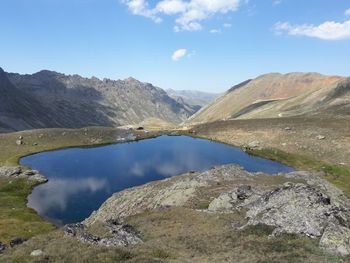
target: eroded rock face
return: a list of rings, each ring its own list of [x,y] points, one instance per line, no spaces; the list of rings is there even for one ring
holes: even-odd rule
[[[122,220],[128,216],[140,213],[146,210],[152,210],[172,206],[188,206],[188,201],[195,200],[200,191],[215,192],[216,198],[210,198],[210,202],[207,210],[199,210],[214,213],[229,213],[238,210],[246,212],[246,224],[238,228],[242,229],[251,225],[263,224],[275,227],[271,237],[284,233],[303,235],[313,238],[320,238],[320,246],[330,252],[343,255],[350,255],[350,203],[341,191],[323,179],[321,174],[306,172],[294,172],[285,174],[269,175],[254,173],[249,173],[237,166],[231,165],[222,166],[200,173],[191,173],[133,188],[115,194],[104,203],[100,209],[83,222],[87,227],[100,222],[108,222],[108,220],[118,219]]]
[[[0,176],[16,178],[28,178],[29,180],[33,180],[38,182],[41,183],[47,182],[48,180],[45,176],[41,175],[38,171],[34,170],[30,170],[22,171],[24,170],[20,167],[10,167],[2,166],[4,167],[0,167]]]

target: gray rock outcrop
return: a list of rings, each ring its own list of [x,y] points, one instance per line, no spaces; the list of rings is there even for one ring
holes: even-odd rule
[[[66,235],[71,236],[76,238],[80,241],[84,243],[109,247],[116,246],[123,246],[134,245],[140,243],[142,243],[141,234],[135,230],[131,225],[124,224],[117,220],[109,220],[105,222],[104,227],[109,231],[109,236],[105,237],[94,235],[89,233],[85,224],[80,223],[67,225],[63,228]]]
[[[23,170],[22,167],[18,166],[16,167],[9,167],[4,166],[0,167],[0,177],[3,176],[3,177],[20,178],[26,178],[30,180],[36,181],[40,183],[43,183],[48,181],[48,179],[37,171],[35,170]]]
[[[211,199],[208,208],[199,211],[214,213],[231,213],[237,210],[246,212],[246,222],[242,225],[236,226],[239,231],[249,226],[262,224],[274,227],[271,237],[285,233],[306,236],[313,238],[320,238],[319,246],[331,253],[343,255],[350,255],[350,203],[341,191],[323,179],[321,174],[309,172],[294,172],[285,174],[269,175],[249,173],[234,165],[221,166],[201,173],[191,173],[147,184],[143,186],[132,188],[115,194],[104,203],[99,210],[95,212],[83,222],[87,226],[118,219],[122,220],[127,217],[148,210],[159,209],[163,207],[190,207],[190,204],[202,189],[219,191],[215,198]],[[275,179],[275,183],[265,183]]]
[[[277,188],[272,191],[263,194],[260,198],[249,204],[242,206],[247,209],[246,217],[249,219],[247,225],[251,225],[264,224],[276,227],[272,235],[276,235],[280,233],[302,234],[311,237],[320,237],[330,223],[335,223],[340,226],[344,223],[337,219],[345,215],[346,221],[350,220],[350,213],[349,209],[338,204],[336,200],[333,201],[329,196],[320,190],[308,185],[300,183],[296,184],[290,183],[286,183],[281,187]]]

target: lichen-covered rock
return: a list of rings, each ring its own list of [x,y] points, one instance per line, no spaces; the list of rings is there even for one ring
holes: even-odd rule
[[[83,222],[88,225],[97,222],[104,222],[111,219],[121,219],[131,215],[137,214],[147,210],[152,210],[167,207],[179,207],[183,206],[192,198],[196,196],[196,192],[199,188],[208,187],[212,184],[239,179],[252,180],[255,175],[248,173],[238,166],[232,165],[216,167],[201,173],[195,173],[191,172],[184,175],[168,178],[164,180],[149,183],[142,186],[132,188],[116,193],[111,197],[96,211],[92,213],[90,217]]]
[[[105,225],[110,235],[107,237],[102,237],[94,235],[89,233],[87,226],[81,223],[75,224],[65,225],[64,230],[65,234],[76,238],[82,242],[94,245],[99,245],[109,247],[127,246],[142,243],[141,234],[137,231],[130,225],[124,224],[116,220],[111,221],[106,221]]]
[[[254,201],[261,196],[261,191],[257,189],[253,189],[250,185],[241,185],[228,192],[223,193],[218,197],[211,201],[208,207],[208,211],[221,212],[227,212],[232,211],[241,207],[249,203]]]
[[[235,192],[230,192],[232,193],[223,193],[217,198],[216,198],[209,204],[208,209],[210,211],[220,212],[233,210],[235,204],[237,200],[237,196]]]
[[[104,222],[108,220],[119,219],[142,212],[146,210],[153,210],[159,208],[173,206],[183,206],[190,198],[194,196],[196,189],[200,187],[206,186],[206,183],[196,178],[183,178],[183,180],[175,180],[178,178],[169,178],[169,179],[162,181],[150,183],[143,186],[129,189],[115,194],[102,205],[98,211],[92,213],[90,217],[83,222],[88,225],[97,222]]]
[[[350,255],[350,229],[346,227],[334,223],[330,223],[325,230],[320,241],[320,246],[322,247],[329,252],[335,254],[339,254],[343,256],[348,255]]]
[[[10,167],[2,166],[4,167],[0,167],[0,176],[18,178],[27,178],[27,179],[36,181],[40,183],[42,183],[47,182],[47,178],[35,170],[25,170],[24,172],[20,166],[14,167]]]
[[[247,212],[246,217],[249,218],[248,225],[267,224],[265,225],[275,226],[276,228],[273,234],[284,233],[288,233],[303,234],[312,237],[317,237],[321,236],[331,217],[333,217],[339,210],[339,208],[331,204],[330,198],[316,188],[303,184],[298,184],[286,183],[285,185],[263,195],[256,201],[246,206]]]

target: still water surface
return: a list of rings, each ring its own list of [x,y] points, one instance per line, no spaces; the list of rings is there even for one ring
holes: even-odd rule
[[[242,166],[250,172],[276,173],[293,171],[290,167],[277,162],[251,156],[237,148],[220,143],[183,136],[162,136],[157,138],[134,142],[91,148],[73,148],[41,153],[21,158],[21,164],[38,170],[48,178],[49,182],[36,187],[28,199],[28,206],[34,209],[43,217],[57,225],[81,221],[90,215],[92,211],[98,209],[105,200],[115,192],[152,181],[176,175],[193,170],[198,171],[203,171],[215,165],[234,163]]]

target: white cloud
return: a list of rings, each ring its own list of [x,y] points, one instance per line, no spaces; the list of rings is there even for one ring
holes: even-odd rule
[[[345,15],[350,16],[350,8],[345,11]]]
[[[212,34],[217,34],[221,33],[221,30],[219,29],[211,29],[209,32]]]
[[[304,36],[317,38],[325,40],[333,40],[350,39],[350,19],[342,23],[332,21],[328,21],[318,25],[302,24],[304,25],[292,25],[289,23],[280,23],[275,24],[274,30],[279,34],[286,33],[293,36]]]
[[[273,3],[273,5],[278,5],[282,3],[282,0],[274,0]]]
[[[138,15],[150,18],[151,19],[156,22],[160,22],[163,15],[175,16],[175,22],[174,31],[197,31],[202,29],[202,22],[216,14],[226,14],[237,10],[241,1],[242,0],[191,0],[187,1],[181,0],[159,0],[155,6],[151,8],[146,0],[124,0],[123,3],[127,5],[129,9],[134,15]]]
[[[179,49],[175,51],[172,56],[172,60],[177,61],[183,57],[186,56],[187,52],[187,50],[185,49]]]
[[[186,9],[186,3],[180,0],[165,0],[158,2],[158,4],[156,5],[156,9],[155,9],[157,13],[163,13],[169,15],[180,13],[185,11]]]
[[[223,27],[227,28],[231,28],[233,26],[229,23],[225,23],[224,22]]]
[[[127,5],[128,9],[133,13],[131,14],[143,16],[151,19],[155,22],[158,23],[162,21],[162,19],[161,18],[157,16],[155,11],[150,9],[149,8],[148,2],[147,2],[144,0],[123,0],[123,3]]]

